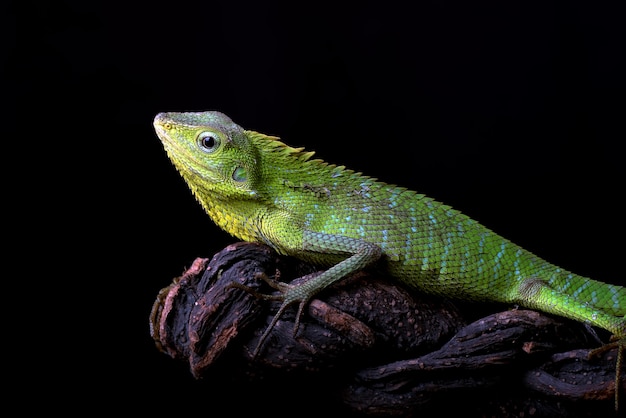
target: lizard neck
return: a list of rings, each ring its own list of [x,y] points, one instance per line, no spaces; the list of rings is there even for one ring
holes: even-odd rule
[[[244,241],[259,241],[261,237],[259,221],[263,216],[263,206],[255,203],[256,202],[236,200],[227,201],[215,199],[209,201],[201,200],[203,207],[212,220],[222,229],[232,235]]]

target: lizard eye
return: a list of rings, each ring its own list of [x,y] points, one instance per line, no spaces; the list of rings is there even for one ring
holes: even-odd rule
[[[220,143],[220,138],[215,134],[211,132],[203,132],[198,135],[197,140],[199,147],[204,151],[208,153],[212,153],[219,147]]]

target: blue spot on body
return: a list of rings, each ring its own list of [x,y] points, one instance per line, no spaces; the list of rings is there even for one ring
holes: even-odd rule
[[[573,275],[571,274],[569,274],[564,282],[562,287],[562,291],[567,291],[573,284],[573,280],[572,282]]]
[[[612,294],[611,298],[614,304],[614,309],[618,309],[626,304],[626,300],[622,297],[621,300],[619,296],[620,290],[621,288],[617,286],[611,285],[609,285],[609,289]]]
[[[398,204],[397,199],[398,195],[399,197],[400,191],[397,189],[392,189],[391,192],[391,194],[389,198],[389,207],[392,208],[397,207]]]
[[[483,267],[484,261],[483,257],[480,257],[478,261],[479,265],[477,266],[477,270],[478,274],[482,274],[483,272]]]
[[[591,282],[587,281],[580,286],[580,287],[574,291],[572,295],[574,298],[578,298],[578,296],[588,288],[591,284]]]
[[[479,243],[478,244],[482,254],[484,247],[485,243],[486,233],[482,233],[481,236]]]

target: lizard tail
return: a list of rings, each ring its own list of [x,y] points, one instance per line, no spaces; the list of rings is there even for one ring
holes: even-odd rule
[[[621,286],[609,284],[605,283],[585,277],[567,273],[566,274],[554,276],[547,284],[556,291],[562,293],[566,293],[570,295],[579,302],[604,312],[609,315],[620,317],[626,317],[626,288]]]
[[[515,302],[523,306],[562,316],[605,329],[620,338],[626,337],[626,317],[615,315],[615,311],[621,312],[622,305],[611,305],[615,309],[601,309],[597,304],[597,297],[592,293],[601,293],[605,296],[617,289],[617,295],[621,295],[621,303],[625,303],[624,288],[604,284],[589,295],[589,288],[602,283],[591,281],[591,285],[586,285],[582,290],[566,293],[555,288],[543,280],[536,278],[530,278],[523,281],[517,289]],[[583,293],[587,297],[580,297]],[[606,291],[609,286],[612,290]]]

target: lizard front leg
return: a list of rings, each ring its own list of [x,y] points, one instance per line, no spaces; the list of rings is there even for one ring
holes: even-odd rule
[[[321,255],[346,255],[346,258],[320,274],[302,283],[295,285],[276,281],[267,277],[262,277],[270,286],[280,291],[278,295],[263,294],[234,282],[232,286],[249,292],[258,298],[266,300],[277,300],[282,301],[281,305],[261,337],[254,351],[253,356],[258,354],[264,342],[281,316],[289,306],[298,303],[298,308],[294,328],[294,336],[297,334],[304,308],[313,296],[330,285],[344,278],[352,273],[362,269],[376,261],[380,258],[382,251],[378,245],[362,240],[338,235],[307,231],[303,232],[303,251]]]

